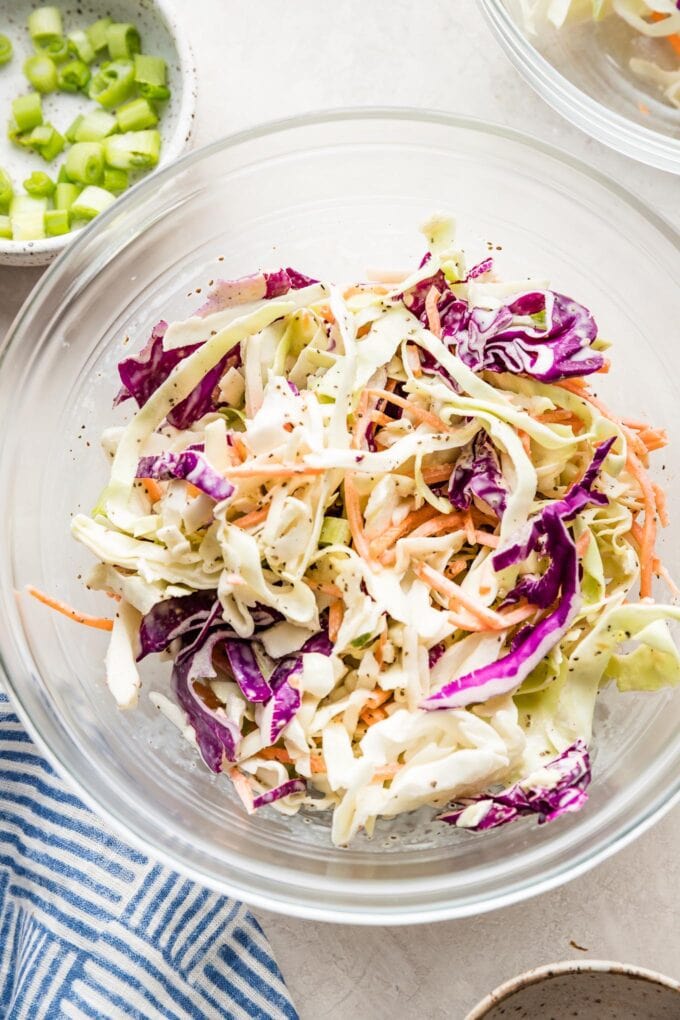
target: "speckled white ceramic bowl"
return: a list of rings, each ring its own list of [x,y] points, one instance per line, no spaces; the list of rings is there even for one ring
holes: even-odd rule
[[[680,1015],[680,983],[653,971],[610,961],[589,960],[585,961],[566,961],[536,968],[506,982],[493,991],[468,1014],[465,1020],[576,1020],[676,1020]]]
[[[160,167],[170,163],[188,147],[191,135],[196,99],[196,73],[190,45],[178,22],[173,4],[167,0],[66,0],[57,4],[62,12],[65,31],[86,26],[101,17],[108,16],[117,21],[136,23],[140,31],[144,52],[162,56],[167,62],[171,97],[164,105],[158,126],[162,137]],[[0,0],[0,27],[11,39],[14,49],[13,60],[0,68],[0,164],[10,175],[16,190],[21,190],[21,183],[34,169],[55,173],[63,157],[58,157],[52,164],[46,164],[34,153],[25,151],[9,142],[3,126],[9,118],[11,100],[31,88],[22,71],[24,60],[33,51],[26,26],[30,11],[42,5],[42,0]],[[46,265],[61,252],[76,234],[74,233],[33,241],[0,240],[0,264],[23,265]],[[59,93],[43,96],[44,119],[52,121],[62,133],[78,114],[96,106],[87,96]]]

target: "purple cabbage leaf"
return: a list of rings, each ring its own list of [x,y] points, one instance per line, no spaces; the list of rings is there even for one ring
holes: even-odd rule
[[[448,495],[453,506],[460,511],[469,508],[474,496],[483,502],[500,518],[505,513],[507,498],[507,487],[501,471],[499,458],[495,448],[484,430],[480,430],[463,450],[459,456],[449,482]]]
[[[157,456],[143,456],[139,461],[136,473],[136,478],[148,478],[165,481],[172,479],[186,480],[207,495],[219,502],[230,498],[235,491],[233,486],[213,468],[202,453],[194,450],[186,450],[179,453],[167,452]]]
[[[504,600],[509,605],[525,596],[541,608],[547,608],[555,602],[555,607],[535,625],[526,625],[519,630],[508,652],[496,661],[446,683],[437,691],[426,698],[421,706],[427,710],[462,707],[514,691],[566,633],[581,604],[578,554],[573,538],[566,526],[588,503],[606,504],[607,497],[591,489],[604,460],[615,441],[614,436],[599,446],[582,480],[574,485],[563,499],[546,505],[528,522],[525,532],[517,542],[495,554],[492,561],[495,569],[500,570],[523,561],[535,550],[549,559],[549,567],[539,579],[526,574]]]
[[[538,815],[539,823],[551,822],[565,813],[578,811],[587,801],[587,788],[591,780],[591,771],[588,749],[584,741],[578,740],[536,773],[496,794],[482,795],[461,800],[455,808],[438,817],[442,821],[475,831],[482,831],[500,826],[523,816]],[[468,812],[470,805],[480,805],[476,812]]]
[[[229,762],[235,762],[241,735],[239,729],[221,706],[212,704],[214,697],[210,689],[196,681],[192,676],[194,661],[192,657],[178,657],[173,669],[173,683],[176,696],[185,713],[194,732],[201,755],[209,769],[216,773],[222,771],[225,757]]]

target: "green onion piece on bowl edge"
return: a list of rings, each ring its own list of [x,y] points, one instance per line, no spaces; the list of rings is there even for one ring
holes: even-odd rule
[[[45,237],[45,213],[47,209],[47,198],[37,198],[27,195],[14,195],[10,209],[10,214],[14,240],[38,240]]]
[[[70,220],[68,211],[61,209],[46,210],[45,217],[45,229],[47,236],[55,236],[62,235],[69,232],[70,228]]]
[[[12,239],[13,234],[11,220],[8,215],[0,215],[0,239]]]
[[[70,211],[72,219],[90,220],[111,206],[115,201],[115,196],[103,188],[94,185],[85,187],[72,204]]]
[[[9,208],[14,192],[12,181],[6,171],[0,168],[0,213],[6,213]]]
[[[137,54],[134,58],[134,78],[140,94],[147,99],[164,100],[169,97],[170,91],[167,85],[167,65],[163,58],[146,54]]]
[[[127,172],[121,169],[113,168],[107,166],[104,170],[102,184],[103,188],[109,191],[119,193],[127,189],[129,185],[129,177]]]
[[[141,97],[132,100],[116,109],[116,118],[120,132],[138,131],[154,127],[158,122],[158,117],[154,109],[147,99]]]
[[[54,200],[55,209],[68,212],[81,191],[80,187],[76,184],[64,182],[56,185]]]

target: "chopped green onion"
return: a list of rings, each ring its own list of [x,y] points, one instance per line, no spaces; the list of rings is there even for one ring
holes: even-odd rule
[[[104,158],[102,145],[95,142],[78,142],[71,147],[67,154],[65,164],[66,172],[72,181],[90,185],[98,183],[103,173]]]
[[[58,86],[60,90],[74,93],[85,88],[89,81],[91,76],[89,67],[86,63],[79,59],[70,61],[62,66],[59,70],[58,75]]]
[[[112,60],[130,57],[141,52],[141,42],[139,33],[136,27],[130,23],[111,23],[106,30],[107,47]]]
[[[39,55],[49,57],[57,63],[61,63],[68,59],[70,51],[68,41],[64,36],[54,38],[43,45],[36,47],[36,51]]]
[[[68,142],[72,144],[78,139],[76,137],[78,129],[84,118],[84,114],[79,114],[67,129],[65,133],[65,137]]]
[[[81,193],[71,207],[71,216],[75,219],[79,219],[90,220],[111,206],[115,201],[115,196],[103,188],[95,186],[88,186]]]
[[[166,84],[167,76],[167,68],[165,60],[160,57],[144,54],[136,54],[134,58],[134,75],[140,94],[147,99],[163,100],[169,98],[170,92]]]
[[[30,146],[38,151],[45,161],[50,162],[64,150],[65,138],[48,122],[33,129],[30,136]]]
[[[122,60],[104,63],[90,82],[89,96],[106,108],[111,108],[117,106],[129,97],[134,88],[134,66],[131,61]]]
[[[28,29],[31,37],[35,44],[41,46],[63,35],[63,31],[61,14],[58,8],[53,6],[46,6],[33,11],[28,17]]]
[[[103,176],[102,185],[106,190],[113,192],[121,192],[127,189],[129,182],[128,173],[124,170],[107,167],[105,167]]]
[[[95,60],[95,50],[86,32],[82,30],[77,30],[69,33],[68,38],[70,52],[83,62],[90,64]]]
[[[68,212],[79,194],[81,190],[76,184],[70,183],[57,183],[54,198],[54,204],[56,209]]]
[[[14,191],[10,176],[0,167],[0,212],[6,212],[11,202]]]
[[[54,209],[52,210],[47,210],[45,214],[45,228],[48,236],[53,236],[62,235],[69,232],[70,227],[69,222],[69,215],[67,211],[62,209]]]
[[[119,128],[121,132],[144,130],[155,126],[158,122],[158,117],[154,109],[146,98],[137,98],[118,108],[116,115]]]
[[[133,169],[147,169],[156,165],[159,161],[161,138],[159,132],[154,129],[113,135],[104,139],[103,143],[106,163],[111,167],[128,170]]]
[[[319,538],[319,545],[348,545],[351,533],[348,521],[344,518],[334,517],[324,517]]]
[[[116,116],[103,110],[95,110],[79,118],[79,122],[75,129],[74,138],[75,142],[97,142],[118,130]]]
[[[44,220],[48,201],[44,198],[37,198],[27,195],[15,195],[10,208],[10,215],[14,240],[35,240],[44,238],[45,234]]]
[[[13,234],[12,229],[11,220],[9,216],[5,215],[0,215],[0,238],[5,239],[11,239]]]
[[[11,40],[4,34],[0,33],[0,65],[6,64],[11,60],[13,53],[13,48]]]
[[[111,18],[106,18],[100,19],[87,28],[86,32],[93,49],[95,53],[105,48],[107,44],[107,29],[111,22]]]
[[[49,56],[35,54],[26,60],[23,67],[24,74],[32,86],[40,93],[48,93],[56,90],[58,81],[56,64]]]
[[[71,183],[67,173],[66,172],[65,164],[61,164],[58,172],[57,179],[57,185],[65,183]]]
[[[15,99],[12,103],[12,111],[14,123],[18,132],[22,132],[30,131],[37,126],[42,124],[43,118],[42,113],[41,96],[37,93],[29,93],[28,95],[20,96]]]
[[[55,190],[55,183],[44,171],[33,171],[29,178],[23,181],[23,185],[26,192],[30,195],[37,198],[50,197]]]

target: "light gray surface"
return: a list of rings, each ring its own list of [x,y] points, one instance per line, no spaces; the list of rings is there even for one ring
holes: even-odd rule
[[[639,166],[597,144],[563,122],[528,89],[502,56],[477,9],[476,0],[344,0],[340,4],[324,0],[260,0],[248,4],[234,0],[178,2],[194,47],[200,79],[195,143],[201,144],[259,121],[330,106],[401,105],[446,109],[520,128],[571,151],[617,179],[680,225],[679,179]],[[523,970],[554,960],[586,956],[628,961],[679,977],[680,931],[678,914],[680,814],[677,810],[624,851],[583,878],[542,897],[476,919],[417,928],[365,929],[292,920],[259,912],[304,1020],[367,1020],[420,1018],[461,1020],[470,1008],[497,984]],[[1,268],[0,273],[0,335],[40,275],[40,270]],[[570,939],[588,950],[586,954],[570,945]]]

